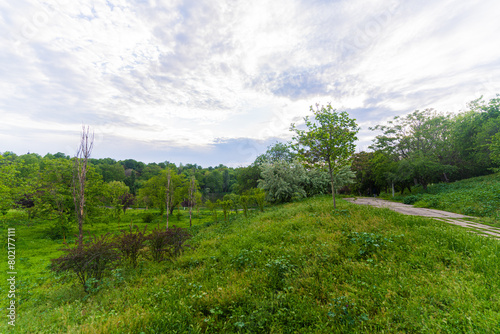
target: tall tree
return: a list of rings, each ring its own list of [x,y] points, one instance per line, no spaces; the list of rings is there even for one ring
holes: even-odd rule
[[[356,135],[359,129],[354,119],[350,118],[346,111],[337,111],[329,104],[320,107],[318,103],[315,110],[311,105],[310,110],[314,115],[314,121],[310,120],[307,115],[304,119],[307,130],[302,130],[291,124],[290,130],[295,132],[293,148],[294,148],[302,160],[313,166],[319,167],[328,166],[330,178],[334,208],[336,208],[335,194],[336,190],[335,177],[344,167],[349,165],[351,157],[355,150],[355,146],[354,142],[357,138]]]
[[[451,164],[451,154],[450,145],[447,145],[450,134],[450,121],[449,117],[437,113],[432,109],[427,109],[422,111],[417,110],[403,117],[396,116],[393,121],[389,121],[387,125],[378,125],[371,130],[382,130],[383,134],[377,135],[371,148],[387,154],[395,161],[405,160],[410,164],[413,170],[413,177],[425,190],[430,182],[438,181],[442,178],[448,180],[449,174],[455,171],[456,167]]]

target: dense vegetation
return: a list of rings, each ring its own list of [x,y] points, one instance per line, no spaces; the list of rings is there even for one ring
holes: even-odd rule
[[[432,208],[474,216],[481,217],[482,222],[498,227],[500,227],[500,173],[490,175],[467,179],[450,183],[440,183],[429,185],[425,192],[420,186],[412,188],[412,193],[406,193],[403,195],[397,195],[392,199],[408,204],[412,204],[418,207]],[[385,198],[391,198],[390,194],[381,194]]]
[[[469,179],[500,170],[500,98],[485,102],[480,99],[470,103],[470,110],[456,115],[443,115],[430,110],[417,111],[374,128],[380,132],[369,152],[353,153],[358,127],[353,119],[329,106],[316,108],[314,122],[305,117],[307,131],[292,127],[295,143],[276,143],[247,167],[231,168],[222,165],[207,168],[166,162],[145,164],[134,160],[89,159],[92,143],[86,142],[87,155],[72,158],[61,153],[41,155],[6,152],[0,155],[0,231],[6,235],[6,227],[16,227],[18,257],[18,325],[26,332],[114,332],[118,333],[207,332],[490,332],[500,324],[496,278],[500,267],[497,241],[471,235],[462,230],[425,219],[401,216],[388,211],[355,207],[342,201],[336,209],[335,193],[379,194],[408,203],[485,217],[495,225],[500,219],[498,174]],[[332,204],[321,194],[331,194]],[[0,290],[7,301],[3,285]]]
[[[372,152],[361,152],[354,155],[352,167],[356,174],[356,183],[351,189],[361,195],[379,194],[383,189],[387,192],[391,189],[402,192],[414,185],[419,185],[425,190],[430,183],[449,182],[489,174],[496,170],[500,165],[500,97],[486,102],[481,99],[469,103],[469,110],[454,115],[439,113],[431,109],[416,111],[404,117],[396,117],[387,124],[375,126],[373,130],[379,132],[372,146]]]
[[[494,333],[500,323],[500,301],[498,297],[500,266],[498,241],[471,234],[463,229],[424,218],[401,215],[388,210],[359,206],[339,200],[334,211],[331,198],[326,196],[269,208],[263,213],[257,211],[249,218],[234,214],[228,222],[210,223],[211,213],[202,211],[190,232],[194,235],[184,253],[172,261],[154,262],[142,256],[138,258],[136,270],[125,264],[109,272],[102,284],[86,293],[70,275],[60,275],[45,269],[62,244],[43,237],[47,225],[42,222],[33,223],[10,212],[7,216],[8,226],[16,226],[20,239],[20,293],[23,297],[19,310],[18,329],[26,333],[199,333],[203,332],[282,333],[388,332],[421,333]],[[130,209],[123,217],[122,225],[131,219],[141,227],[140,217],[145,213]],[[96,224],[92,231],[100,235],[110,231],[110,224]],[[2,301],[7,297],[2,285]]]

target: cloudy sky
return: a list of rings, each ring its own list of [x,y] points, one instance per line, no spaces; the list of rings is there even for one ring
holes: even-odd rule
[[[466,103],[482,95],[489,98],[500,92],[500,2],[496,0],[467,1],[461,0],[306,0],[241,1],[195,0],[181,1],[141,0],[0,0],[0,152],[13,151],[18,154],[30,152],[75,154],[82,124],[90,125],[95,133],[94,158],[131,159],[148,162],[198,163],[205,167],[222,163],[234,167],[249,164],[273,142],[290,140],[289,123],[299,123],[309,112],[309,105],[331,103],[336,109],[348,111],[361,127],[357,150],[366,149],[375,134],[367,128],[414,110],[432,107],[444,112],[458,112],[466,109]]]

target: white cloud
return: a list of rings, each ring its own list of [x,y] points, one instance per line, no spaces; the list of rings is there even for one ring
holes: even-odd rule
[[[31,145],[22,131],[43,134],[46,151],[56,151],[58,141],[78,132],[82,123],[92,124],[99,133],[101,151],[111,156],[118,151],[116,138],[139,151],[141,146],[183,148],[193,153],[193,163],[201,150],[215,152],[223,163],[229,158],[216,148],[241,146],[240,151],[247,152],[245,145],[259,148],[273,138],[290,139],[289,125],[308,114],[310,104],[331,102],[338,109],[348,109],[364,128],[399,114],[428,107],[457,111],[464,108],[466,102],[483,94],[490,96],[500,91],[500,51],[494,42],[500,26],[496,16],[499,4],[494,0],[472,3],[455,0],[439,1],[282,1],[167,1],[111,0],[107,1],[22,0],[14,2],[3,2],[0,11],[0,45],[3,51],[0,57],[0,132],[3,144],[0,150],[25,150]],[[360,141],[365,147],[371,133],[364,129]],[[246,162],[252,156],[232,152]],[[130,150],[131,159],[139,152]]]

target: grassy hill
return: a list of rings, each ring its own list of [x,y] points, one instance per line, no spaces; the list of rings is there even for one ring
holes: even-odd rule
[[[325,196],[270,208],[247,219],[240,214],[229,222],[196,225],[192,230],[191,248],[173,262],[156,263],[141,258],[137,270],[123,265],[109,273],[100,286],[87,294],[72,276],[58,275],[46,269],[50,259],[59,256],[60,243],[44,238],[44,223],[29,226],[21,219],[7,221],[9,226],[16,227],[17,240],[19,296],[18,317],[15,331],[21,333],[377,333],[494,333],[500,331],[500,241],[472,234],[461,228],[425,218],[402,215],[389,210],[356,205],[339,200],[337,210],[332,210],[331,197]],[[4,283],[0,290],[2,312],[6,315],[7,291]],[[0,325],[0,332],[7,332],[5,318]],[[97,233],[107,228],[103,226],[93,226]],[[132,212],[123,217],[124,221],[132,219]],[[0,231],[6,236],[6,224]]]
[[[418,207],[432,208],[474,216],[483,217],[484,222],[500,228],[500,173],[467,179],[451,183],[430,184],[426,193],[421,187],[415,187],[411,194],[407,194],[403,196],[397,196],[393,199],[409,204],[413,204]],[[390,199],[390,195],[385,194],[384,198]]]

